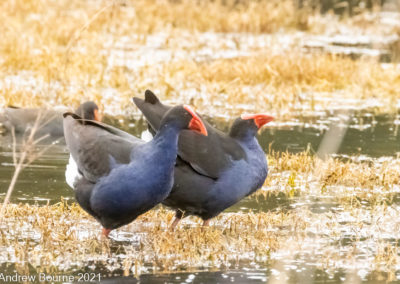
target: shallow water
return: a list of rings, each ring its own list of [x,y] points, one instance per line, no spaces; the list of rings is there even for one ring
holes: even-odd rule
[[[116,271],[108,275],[101,269],[90,271],[89,276],[98,280],[100,272],[100,279],[101,283],[113,284],[122,283],[134,283],[141,284],[145,283],[154,284],[169,283],[173,284],[178,283],[202,283],[206,284],[217,283],[267,283],[273,277],[278,276],[278,271],[274,269],[231,269],[226,271],[202,272],[176,273],[167,273],[155,275],[151,274],[144,274],[137,278],[131,277],[114,277],[111,275],[121,275],[123,271]],[[344,271],[336,272],[333,276],[329,275],[322,270],[318,270],[308,267],[297,273],[289,273],[284,276],[286,283],[291,284],[300,283],[299,281],[307,281],[302,283],[337,283],[349,278]],[[9,275],[14,275],[14,266],[0,266],[3,273]],[[77,270],[73,275],[76,280],[83,276],[79,273],[85,273],[87,270]],[[37,279],[43,278],[48,274],[44,273],[41,275],[37,275]],[[59,275],[54,278],[55,280],[62,279],[63,275]],[[368,280],[364,283],[370,283]],[[55,281],[60,283],[63,281]]]
[[[280,251],[270,256],[273,262],[241,262],[230,267],[211,271],[205,268],[196,272],[169,274],[153,274],[150,267],[140,277],[140,281],[134,278],[121,278],[123,272],[119,268],[110,271],[108,266],[95,265],[82,268],[72,267],[68,275],[78,276],[79,272],[101,273],[103,283],[267,283],[349,283],[355,277],[363,283],[378,283],[378,279],[386,277],[384,272],[376,273],[370,270],[370,261],[363,263],[363,258],[371,258],[376,248],[376,244],[370,241],[378,238],[394,245],[400,243],[400,236],[392,228],[390,224],[378,232],[372,230],[356,232],[349,231],[347,224],[354,222],[354,217],[346,211],[334,196],[315,194],[289,197],[284,193],[275,195],[271,194],[266,197],[248,198],[230,208],[225,212],[271,211],[293,211],[306,209],[316,216],[321,216],[321,220],[310,220],[311,224],[302,248],[291,252]],[[343,141],[338,151],[338,156],[348,160],[360,154],[367,160],[374,162],[374,158],[385,156],[396,156],[400,151],[400,140],[398,132],[399,118],[395,115],[372,116],[369,112],[352,117],[348,120],[337,120],[338,116],[320,115],[298,118],[288,122],[276,122],[264,129],[259,136],[260,143],[267,153],[269,149],[276,151],[301,152],[307,149],[317,152],[324,135],[333,124],[346,129]],[[64,181],[65,166],[69,155],[62,138],[40,158],[22,172],[12,197],[12,202],[24,202],[44,204],[59,202],[61,198],[73,200],[73,192]],[[3,196],[13,172],[11,138],[7,134],[0,137],[0,186]],[[329,265],[326,270],[320,262],[322,253],[340,248],[343,254],[348,253],[354,245],[360,250],[356,256],[359,266],[346,263],[338,264],[334,270]],[[133,120],[126,118],[114,118],[108,117],[106,121],[118,127],[122,124],[125,130],[138,136],[147,127],[143,120]],[[330,231],[321,228],[331,213],[338,220],[337,229],[340,233],[339,237],[330,237]],[[361,208],[362,223],[371,224],[373,215],[367,200]],[[116,243],[133,241],[130,232],[126,238],[123,230],[116,235],[111,235]],[[221,119],[211,119],[212,123],[226,132],[232,122]],[[396,213],[400,199],[398,192],[387,192],[394,197],[390,205]],[[16,267],[11,263],[2,263],[1,270],[10,274],[14,272]],[[395,272],[394,279],[400,279],[400,267]],[[274,228],[283,232],[287,228]],[[38,146],[38,150],[45,146]]]
[[[73,198],[73,192],[65,182],[65,167],[68,161],[69,155],[64,139],[58,137],[46,139],[45,144],[36,147],[40,150],[52,142],[57,141],[46,153],[23,171],[19,179],[12,198],[14,202],[38,201],[43,202],[58,202],[61,196],[68,199]],[[357,155],[362,155],[373,158],[385,156],[396,157],[400,152],[400,136],[398,130],[400,124],[398,116],[391,115],[372,116],[366,113],[365,115],[353,118],[349,124],[337,154],[338,156],[347,157]],[[345,124],[337,121],[336,117],[320,116],[302,118],[287,122],[276,122],[262,130],[258,137],[259,142],[266,153],[270,150],[281,152],[287,151],[293,153],[304,151],[308,149],[312,152],[317,152],[324,136],[331,126],[340,124],[342,128],[346,128]],[[12,162],[12,138],[6,134],[0,137],[0,188],[6,188],[12,175],[14,168]],[[142,119],[137,120],[107,117],[106,122],[117,127],[125,126],[121,128],[134,135],[139,136],[148,127]],[[274,201],[270,200],[261,206],[259,204],[246,201],[233,208],[234,211],[240,208],[260,209],[266,206],[266,210],[273,208]],[[208,119],[211,123],[227,133],[232,120]],[[21,141],[22,136],[18,136],[16,141]]]

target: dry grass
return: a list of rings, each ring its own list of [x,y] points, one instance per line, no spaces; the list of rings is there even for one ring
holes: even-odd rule
[[[71,273],[75,270],[93,264],[104,273],[114,271],[118,275],[138,275],[142,273],[158,273],[203,270],[222,270],[246,263],[247,268],[256,265],[263,267],[282,261],[289,264],[292,260],[305,258],[308,262],[312,261],[328,271],[338,267],[350,268],[356,263],[362,264],[363,269],[393,273],[399,260],[398,247],[382,239],[389,236],[396,238],[393,228],[398,228],[399,212],[385,206],[378,206],[371,211],[355,207],[342,211],[316,214],[303,207],[284,213],[225,213],[214,219],[211,227],[206,229],[192,223],[191,219],[185,219],[177,231],[173,232],[168,231],[167,227],[173,216],[173,212],[160,209],[149,211],[131,224],[116,231],[113,236],[116,240],[99,239],[100,226],[75,204],[68,205],[63,202],[52,206],[19,205],[13,204],[8,205],[1,232],[0,243],[2,259],[16,264],[20,272],[28,272],[28,265],[38,272],[43,271],[55,273],[63,271]],[[282,260],[280,254],[286,255]]]
[[[375,112],[392,112],[396,110],[400,80],[396,67],[384,68],[378,63],[371,61],[356,61],[338,56],[324,55],[302,55],[295,53],[271,56],[262,55],[252,57],[229,59],[222,59],[210,62],[181,61],[164,63],[156,67],[144,67],[138,75],[120,68],[110,68],[108,77],[104,78],[102,70],[106,68],[105,59],[98,57],[90,57],[76,65],[70,64],[68,69],[71,74],[69,87],[42,83],[44,89],[48,88],[49,92],[40,91],[36,94],[28,90],[10,89],[1,89],[3,104],[10,104],[30,106],[47,105],[49,100],[57,104],[77,105],[81,97],[102,101],[111,108],[131,109],[129,102],[132,95],[141,96],[145,88],[155,89],[163,100],[173,100],[177,102],[192,102],[202,113],[227,113],[231,115],[238,115],[246,110],[271,112],[281,119],[292,116],[298,111],[326,109],[340,106],[339,101],[347,101],[347,106],[361,108],[366,100],[375,100]],[[103,88],[113,88],[119,99],[104,96]],[[87,80],[81,81],[80,74],[87,74]],[[48,74],[60,74],[52,71]],[[210,102],[213,106],[210,111]]]
[[[233,32],[251,32],[255,33],[272,32],[284,27],[296,27],[295,16],[297,12],[292,1],[270,1],[262,0],[237,2],[232,0],[224,1],[191,1],[187,0],[179,1],[157,1],[153,0],[147,1],[142,0],[136,1],[60,1],[36,0],[24,1],[3,1],[4,14],[19,24],[26,24],[21,22],[21,17],[27,17],[27,24],[31,24],[31,29],[41,33],[45,32],[47,36],[59,44],[64,45],[68,44],[73,34],[83,26],[100,10],[105,9],[84,32],[89,35],[98,32],[114,32],[120,35],[128,35],[132,33],[140,33],[147,34],[171,28],[178,28],[198,31]],[[49,29],[45,27],[54,26],[54,22],[68,24],[56,29]],[[37,21],[39,14],[43,20],[42,24]]]
[[[133,95],[141,95],[146,88],[152,88],[164,99],[172,99],[176,102],[192,102],[202,112],[214,112],[235,115],[247,110],[260,110],[272,112],[282,118],[293,115],[294,111],[303,110],[328,109],[339,100],[354,99],[358,100],[375,99],[382,104],[381,111],[392,111],[397,102],[397,91],[400,84],[397,70],[393,68],[383,68],[376,62],[367,60],[355,61],[346,58],[321,54],[303,55],[297,42],[282,47],[282,42],[267,37],[255,38],[256,42],[261,41],[261,45],[249,43],[248,37],[259,33],[295,30],[298,22],[297,12],[291,0],[278,1],[231,1],[54,1],[43,0],[7,1],[0,3],[0,27],[4,33],[0,51],[0,105],[37,106],[52,107],[56,105],[76,106],[84,99],[91,99],[103,103],[111,112],[132,111],[133,107],[128,103]],[[196,54],[214,54],[225,50],[244,52],[246,57],[238,55],[231,59],[200,60]],[[330,17],[326,19],[308,14],[313,24],[324,32],[322,27],[336,25],[338,20]],[[237,38],[229,39],[214,34],[209,38],[202,32],[250,32],[236,35]],[[116,63],[114,59],[119,57],[124,63]],[[161,58],[156,54],[165,51]],[[375,27],[374,22],[366,26]]]
[[[292,1],[264,1],[252,1],[247,4],[234,5],[228,1],[202,2],[185,1],[179,2],[167,1],[62,1],[33,0],[29,1],[2,1],[0,10],[2,19],[0,26],[4,32],[4,40],[0,46],[0,54],[5,55],[0,67],[4,72],[27,70],[38,71],[46,82],[54,80],[70,80],[77,76],[84,76],[89,86],[91,80],[95,80],[98,85],[103,78],[99,78],[107,67],[105,61],[107,55],[104,51],[104,45],[118,38],[135,34],[144,34],[144,40],[147,35],[156,32],[169,30],[168,26],[176,28],[194,29],[200,31],[212,30],[217,31],[238,31],[261,32],[272,31],[282,26],[290,25],[290,13],[295,13],[291,5]],[[210,21],[210,13],[215,13],[214,21]]]
[[[134,5],[137,12],[136,14],[138,18],[133,20],[133,22],[138,22],[145,27],[146,32],[150,33],[154,31],[164,29],[166,25],[175,28],[180,28],[203,32],[205,31],[226,32],[247,32],[258,33],[273,32],[283,27],[296,27],[296,11],[293,1],[267,1],[263,0],[259,1],[236,1],[232,0],[224,1],[198,1],[196,2],[188,0],[178,1],[167,1],[140,1]]]
[[[239,261],[247,261],[261,259],[267,260],[271,252],[277,250],[280,245],[281,234],[272,232],[271,227],[287,226],[295,220],[298,228],[301,221],[294,215],[284,213],[235,214],[227,214],[216,219],[216,226],[208,229],[203,229],[197,226],[192,228],[186,227],[173,232],[166,229],[173,216],[173,212],[162,210],[154,210],[145,214],[129,226],[124,228],[124,232],[131,231],[138,233],[139,240],[136,244],[131,238],[128,242],[117,242],[100,239],[100,226],[76,204],[68,205],[64,202],[51,206],[38,206],[9,204],[4,218],[5,222],[2,227],[0,242],[1,248],[10,248],[9,257],[15,258],[17,263],[30,264],[39,271],[51,269],[58,271],[69,270],[87,264],[88,261],[93,260],[101,265],[115,262],[121,265],[119,252],[124,252],[124,265],[143,265],[151,263],[157,271],[164,272],[197,269],[203,267],[229,267]],[[113,261],[104,262],[108,258]]]
[[[350,187],[357,187],[373,189],[380,186],[383,189],[389,189],[396,185],[400,185],[400,177],[398,173],[400,166],[400,160],[395,158],[387,158],[382,160],[374,159],[370,161],[356,161],[352,160],[344,161],[338,158],[331,158],[323,160],[307,152],[303,152],[296,154],[272,152],[269,156],[269,164],[271,168],[271,172],[279,173],[286,172],[293,172],[300,174],[313,175],[313,180],[319,180],[325,186],[340,185]]]
[[[364,160],[356,158],[347,160],[336,158],[331,158],[323,160],[306,151],[296,154],[271,152],[268,157],[269,169],[270,167],[269,175],[262,189],[257,191],[250,198],[264,202],[272,201],[278,198],[293,202],[293,196],[301,200],[311,196],[315,197],[328,198],[331,202],[339,204],[342,206],[359,207],[366,205],[370,208],[384,204],[392,204],[400,187],[400,178],[399,174],[400,164],[400,159],[396,158],[388,158]]]
[[[321,54],[311,55],[303,55],[290,49],[287,53],[276,55],[268,55],[261,53],[256,56],[230,59],[222,59],[209,62],[200,62],[188,61],[166,64],[160,75],[160,81],[153,85],[160,87],[165,98],[178,97],[183,100],[187,92],[182,95],[182,90],[189,89],[196,90],[197,97],[192,95],[194,103],[203,110],[208,109],[210,101],[214,105],[221,106],[218,110],[226,108],[226,102],[233,107],[235,116],[244,111],[240,105],[252,110],[272,112],[278,116],[293,115],[296,111],[305,110],[330,109],[340,101],[350,101],[345,105],[352,106],[356,100],[354,107],[358,108],[362,107],[364,101],[372,98],[383,105],[376,107],[382,111],[394,111],[398,98],[397,90],[400,86],[400,78],[396,68],[383,68],[379,63],[369,60],[355,61],[345,57]],[[161,78],[168,78],[168,85],[162,83],[166,80]]]

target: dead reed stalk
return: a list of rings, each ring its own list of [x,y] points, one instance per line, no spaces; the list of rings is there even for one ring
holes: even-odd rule
[[[22,141],[22,145],[21,150],[19,157],[18,157],[16,149],[17,147],[17,141],[14,128],[12,128],[13,148],[13,162],[15,169],[4,200],[1,207],[0,212],[0,222],[2,222],[6,208],[7,204],[8,204],[16,183],[20,174],[22,170],[28,166],[47,151],[53,144],[48,145],[41,150],[35,153],[35,146],[40,142],[49,136],[49,134],[46,134],[38,138],[35,137],[35,135],[39,129],[51,121],[52,117],[48,118],[47,119],[43,118],[43,114],[40,110],[32,127],[27,138]]]

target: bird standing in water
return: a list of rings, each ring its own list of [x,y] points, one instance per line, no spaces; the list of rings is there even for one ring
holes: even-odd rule
[[[112,230],[132,222],[136,218],[164,200],[170,193],[174,178],[174,167],[177,155],[179,133],[184,130],[197,133],[201,136],[207,135],[207,131],[200,117],[188,106],[176,106],[167,111],[160,122],[160,127],[156,137],[147,143],[129,134],[115,128],[99,122],[84,119],[73,113],[64,113],[64,131],[67,145],[82,177],[74,183],[75,195],[78,202],[82,208],[98,220],[103,225],[103,233],[106,237]]]
[[[175,219],[171,226],[172,230],[184,216],[195,215],[203,219],[203,225],[208,225],[210,219],[216,216],[221,212],[255,191],[263,185],[268,173],[268,168],[265,154],[256,138],[258,130],[274,118],[266,114],[247,114],[240,117],[235,120],[228,134],[223,133],[204,121],[209,136],[201,136],[194,132],[182,131],[179,137],[177,162],[175,168],[175,180],[170,195],[161,203],[176,210]],[[157,134],[160,128],[161,117],[172,107],[162,104],[159,100],[151,91],[147,90],[145,94],[145,99],[134,98],[135,103],[148,121],[152,132]]]

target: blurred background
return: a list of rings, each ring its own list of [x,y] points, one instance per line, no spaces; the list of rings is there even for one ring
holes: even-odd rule
[[[131,100],[133,96],[143,97],[145,89],[150,89],[166,104],[190,103],[217,128],[227,132],[233,119],[244,113],[265,112],[277,118],[259,133],[259,141],[269,158],[270,174],[263,188],[230,209],[214,224],[221,235],[221,247],[194,251],[193,255],[160,253],[156,262],[153,249],[144,250],[137,238],[137,227],[121,228],[120,240],[113,244],[108,262],[103,263],[104,254],[89,255],[90,262],[70,254],[67,266],[61,254],[52,264],[60,274],[93,271],[112,277],[141,273],[141,283],[229,283],[384,283],[400,281],[400,206],[400,137],[398,132],[400,100],[400,2],[395,0],[214,0],[134,0],[3,0],[0,4],[0,133],[0,190],[3,197],[13,172],[12,138],[2,115],[9,106],[46,109],[59,111],[72,110],[85,100],[92,100],[100,105],[106,122],[138,136],[148,127]],[[74,201],[73,193],[64,181],[64,170],[69,156],[62,137],[50,137],[36,146],[40,150],[53,142],[53,147],[26,169],[21,176],[11,199],[13,203],[48,205],[59,203],[61,197],[70,202]],[[247,241],[252,244],[244,247],[226,239],[224,228],[228,216],[236,216],[243,225],[254,216],[268,220],[264,235],[257,237],[257,225]],[[26,259],[20,260],[15,248],[0,242],[9,254],[0,254],[0,264],[4,271],[14,272],[21,262],[29,265],[31,271],[44,268],[30,259],[30,253],[44,244],[33,235],[26,238],[32,246]],[[118,253],[122,249],[131,256],[143,251],[128,261]],[[16,233],[5,237],[12,241],[20,238]],[[190,219],[185,226],[192,227],[198,220]],[[23,132],[17,138],[22,140]]]

